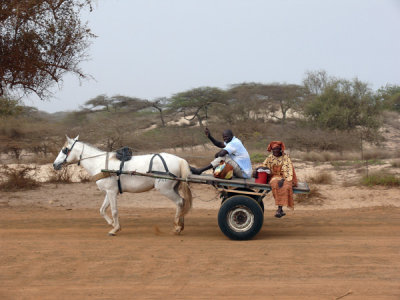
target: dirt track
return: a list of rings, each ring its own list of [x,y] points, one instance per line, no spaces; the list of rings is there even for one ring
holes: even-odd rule
[[[0,212],[0,299],[229,299],[338,299],[391,299],[400,299],[400,208],[382,207],[341,210],[308,210],[298,211],[282,219],[273,219],[271,211],[265,213],[264,227],[254,240],[240,242],[228,240],[219,230],[216,218],[217,210],[194,209],[186,219],[185,233],[180,236],[171,235],[173,208],[124,208],[119,212],[123,229],[117,237],[107,237],[108,227],[95,209],[79,208],[70,209],[23,206],[10,206],[1,201]]]

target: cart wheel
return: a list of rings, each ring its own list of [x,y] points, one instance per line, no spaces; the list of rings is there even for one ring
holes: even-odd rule
[[[263,222],[263,211],[260,205],[251,197],[240,195],[236,195],[225,200],[220,209],[218,215],[218,223],[221,230],[225,235],[231,239],[238,240],[246,240],[250,239],[258,233],[262,226]]]

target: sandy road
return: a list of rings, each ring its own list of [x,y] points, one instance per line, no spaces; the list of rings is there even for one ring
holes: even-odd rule
[[[342,296],[346,299],[400,299],[400,209],[382,207],[340,210],[299,211],[282,219],[276,219],[266,214],[263,228],[254,240],[238,242],[229,240],[222,235],[216,221],[217,210],[194,209],[187,218],[185,232],[182,236],[171,235],[173,210],[166,208],[127,208],[121,211],[122,232],[116,237],[107,237],[108,227],[95,209],[78,209],[68,210],[23,206],[14,207],[3,205],[0,210],[0,299],[239,299],[335,299]]]

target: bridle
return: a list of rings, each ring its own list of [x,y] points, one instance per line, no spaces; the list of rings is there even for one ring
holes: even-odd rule
[[[66,148],[62,149],[62,154],[63,152],[66,156],[63,162],[63,164],[67,162],[67,159],[73,148],[78,141],[79,140],[75,140],[70,149],[67,148],[69,147],[64,147]]]
[[[66,156],[62,164],[66,163],[69,155],[73,149],[73,148],[78,141],[79,140],[75,140],[71,147],[71,148],[66,147],[63,149],[62,150],[62,154],[63,152]],[[81,153],[79,157],[78,164],[77,162],[78,166],[79,166],[82,160],[83,160],[100,156],[106,155],[110,152],[107,152],[96,155],[83,158],[82,157],[84,149],[85,144],[83,142],[83,145]]]

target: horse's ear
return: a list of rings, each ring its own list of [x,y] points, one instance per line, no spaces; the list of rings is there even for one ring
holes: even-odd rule
[[[77,137],[73,140],[78,141],[79,137],[79,136],[80,135],[76,136]]]
[[[67,141],[68,141],[72,140],[66,135],[66,137]]]

